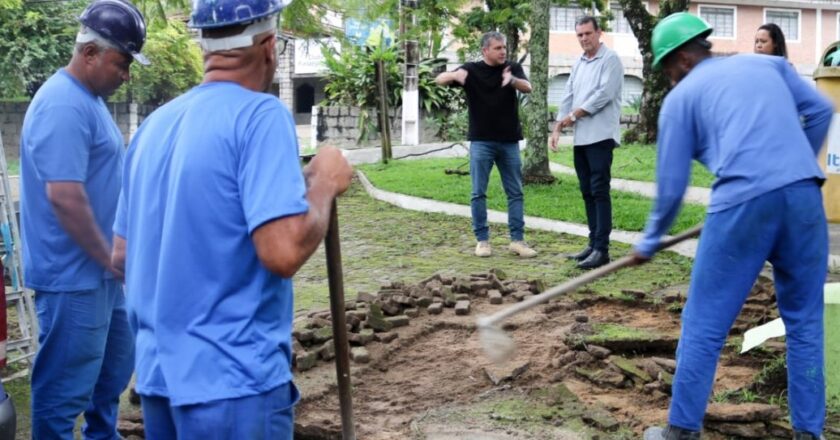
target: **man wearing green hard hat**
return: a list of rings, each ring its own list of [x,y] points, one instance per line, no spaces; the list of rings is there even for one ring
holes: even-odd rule
[[[687,302],[684,309],[667,427],[647,429],[643,437],[647,440],[699,439],[720,351],[765,261],[773,265],[777,302],[787,333],[788,390],[794,439],[820,439],[825,417],[825,396],[823,338],[823,293],[828,257],[827,226],[820,187],[825,178],[815,158],[826,137],[833,112],[832,103],[803,80],[784,58],[753,53],[713,58],[708,38],[713,29],[698,16],[683,12],[670,15],[658,23],[652,35],[653,65],[669,78],[673,87],[665,99],[660,113],[657,152],[657,197],[642,239],[634,246],[637,263],[649,261],[677,214],[689,180],[692,158],[702,162],[716,177],[694,265]]]

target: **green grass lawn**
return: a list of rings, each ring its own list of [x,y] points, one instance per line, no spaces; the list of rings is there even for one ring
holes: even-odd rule
[[[470,176],[446,175],[444,169],[457,167],[467,162],[465,158],[451,159],[431,159],[408,161],[393,161],[387,165],[377,164],[359,166],[375,186],[385,190],[442,201],[469,205],[471,186]],[[557,174],[557,183],[550,185],[530,185],[525,187],[525,211],[528,215],[583,224],[587,222],[576,176]],[[613,190],[612,194],[613,208],[613,227],[620,230],[633,231],[642,231],[653,201],[640,195]],[[680,232],[704,220],[706,208],[700,205],[686,204],[670,232]],[[506,211],[506,200],[497,171],[495,167],[489,183],[487,204],[489,209]]]
[[[541,278],[551,286],[583,273],[575,264],[559,255],[578,251],[585,246],[587,238],[527,229],[525,238],[540,253],[533,259],[521,259],[507,252],[508,237],[506,225],[491,224],[491,243],[495,254],[488,258],[473,257],[475,243],[469,218],[405,210],[369,197],[359,184],[355,183],[338,201],[341,247],[346,299],[354,299],[359,291],[376,292],[381,286],[397,280],[415,283],[437,272],[453,275],[461,275],[487,271],[492,268],[503,269],[510,277],[524,279]],[[663,252],[647,265],[623,270],[594,282],[581,295],[598,295],[622,297],[622,289],[639,289],[648,291],[660,287],[688,282],[692,260],[670,252]],[[325,255],[322,246],[294,277],[295,310],[328,308]],[[629,244],[611,243],[611,254],[615,259],[630,252]]]
[[[655,181],[656,150],[654,145],[628,144],[615,149],[612,170],[612,176],[618,178],[651,182]],[[690,185],[700,187],[711,187],[715,177],[698,162],[693,162]],[[557,152],[549,152],[550,160],[574,168],[572,146],[564,146]]]

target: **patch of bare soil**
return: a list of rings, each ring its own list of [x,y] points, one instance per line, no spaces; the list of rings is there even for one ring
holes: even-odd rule
[[[368,440],[417,439],[636,438],[645,427],[666,421],[671,378],[674,371],[673,348],[679,333],[679,310],[686,290],[639,293],[637,301],[620,301],[581,297],[552,302],[514,316],[504,326],[518,346],[515,355],[503,365],[495,365],[483,355],[474,326],[476,316],[495,312],[544,286],[508,281],[499,284],[504,303],[491,305],[484,277],[475,275],[463,280],[427,280],[415,286],[384,286],[379,295],[349,306],[356,311],[387,309],[398,318],[408,309],[411,315],[410,324],[375,334],[397,333],[398,337],[389,343],[371,342],[365,346],[370,362],[352,364],[353,402],[357,437]],[[341,430],[334,364],[322,360],[309,370],[295,374],[304,397],[296,412],[296,439],[339,439]],[[756,404],[753,412],[735,402],[728,406],[716,403],[709,406],[714,418],[708,422],[706,438],[791,438],[779,406]],[[749,388],[770,357],[782,354],[777,345],[759,356],[734,356],[730,351],[722,357],[714,388],[716,395],[734,395]],[[773,318],[772,286],[768,291],[768,279],[758,283],[738,322],[745,328]],[[427,291],[432,305],[441,304],[441,314],[429,314],[429,308],[415,305],[405,298],[422,299]],[[546,399],[545,392],[559,387],[571,393],[569,399]],[[456,315],[454,292],[461,292],[458,301],[469,301],[469,314]],[[602,347],[588,341],[603,341]],[[731,417],[744,412],[750,416]]]

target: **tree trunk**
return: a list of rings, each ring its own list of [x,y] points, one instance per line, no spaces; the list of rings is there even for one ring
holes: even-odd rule
[[[643,69],[644,85],[640,113],[640,122],[632,131],[625,135],[625,141],[633,142],[652,143],[656,141],[658,129],[658,117],[662,101],[670,88],[669,82],[661,72],[652,68],[653,55],[651,46],[652,32],[658,20],[678,11],[687,11],[689,0],[665,0],[660,3],[658,18],[649,14],[641,0],[618,0],[621,6],[633,32],[638,42],[639,49],[643,56]]]
[[[531,58],[530,79],[533,89],[529,97],[525,118],[528,127],[527,134],[527,144],[523,167],[523,179],[526,184],[533,183],[545,184],[554,182],[555,178],[551,173],[549,167],[547,141],[548,112],[547,107],[548,77],[548,58],[549,14],[550,0],[534,0],[532,9],[531,22],[531,35],[529,45]]]

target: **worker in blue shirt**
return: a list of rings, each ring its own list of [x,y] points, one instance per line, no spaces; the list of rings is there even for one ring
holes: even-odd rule
[[[349,186],[352,170],[338,149],[323,147],[305,170],[300,170],[294,120],[278,98],[268,93],[278,60],[277,17],[285,4],[280,0],[196,0],[189,25],[198,29],[205,67],[204,82],[153,112],[140,126],[127,152],[121,197],[114,228],[115,236],[114,265],[125,268],[128,309],[136,340],[136,389],[141,398],[147,439],[291,439],[293,434],[293,408],[299,397],[291,373],[293,304],[292,277],[316,249],[326,233],[332,201]]]
[[[653,31],[654,67],[661,68],[674,87],[665,98],[659,117],[657,172],[657,198],[641,241],[635,245],[636,262],[648,261],[675,218],[688,183],[692,158],[701,162],[716,176],[702,236],[699,242],[687,302],[682,314],[682,325],[667,428],[649,428],[645,433],[646,440],[699,438],[719,355],[730,329],[766,260],[773,265],[777,304],[787,332],[788,389],[792,423],[796,439],[818,439],[822,432],[825,413],[823,342],[823,285],[826,277],[828,253],[827,228],[820,189],[824,178],[815,158],[827,134],[833,111],[831,103],[797,75],[785,58],[751,54],[712,58],[707,38],[713,30],[701,19],[688,13],[677,13],[663,19]]]
[[[146,65],[149,61],[140,53],[146,34],[144,19],[137,8],[124,0],[95,0],[82,13],[72,57],[68,65],[51,76],[36,93],[26,112],[21,135],[21,209],[23,268],[26,287],[34,290],[39,329],[39,348],[32,367],[31,381],[32,439],[73,439],[76,419],[84,412],[85,424],[81,432],[85,439],[120,439],[116,429],[119,396],[129,382],[133,366],[133,345],[126,312],[120,271],[111,265],[112,227],[119,197],[124,145],[123,138],[104,101],[129,79],[129,67],[134,60]]]

